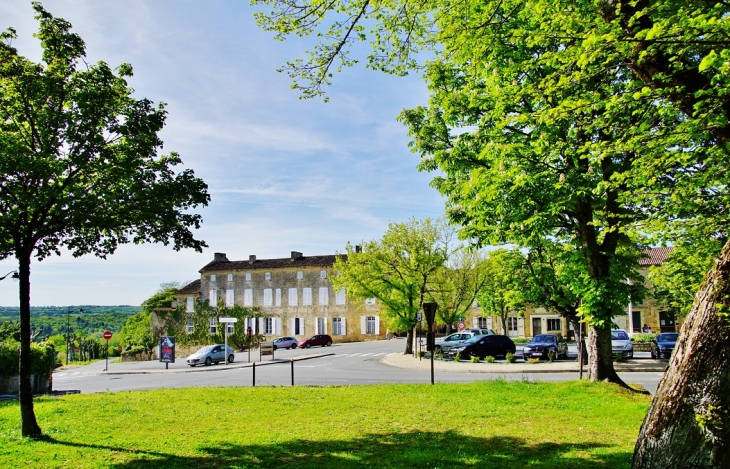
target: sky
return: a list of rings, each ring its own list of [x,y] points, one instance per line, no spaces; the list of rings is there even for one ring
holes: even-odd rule
[[[188,250],[177,252],[163,245],[125,245],[105,260],[89,256],[74,258],[68,252],[31,264],[31,306],[139,304],[156,292],[163,282],[186,282],[199,277],[198,270],[213,259],[213,252],[225,252],[230,260],[288,257],[293,250],[309,255],[333,254],[351,243],[380,238],[390,222],[441,217],[445,201],[429,184],[434,175],[417,171],[419,156],[408,149],[407,128],[395,120],[401,110],[427,104],[427,89],[418,73],[398,78],[357,66],[335,75],[327,91],[330,101],[300,99],[286,74],[275,71],[287,61],[303,56],[311,40],[292,39],[280,42],[254,24],[254,8],[242,1],[104,0],[44,0],[43,5],[53,15],[68,20],[87,45],[87,63],[103,60],[113,66],[130,62],[135,72],[129,83],[137,97],[167,103],[168,119],[162,134],[164,152],[175,151],[181,154],[185,168],[190,168],[209,185],[210,206],[199,209],[204,223],[194,234],[210,246],[201,253]],[[13,45],[25,56],[39,62],[41,49],[32,34],[38,30],[30,1],[0,0],[0,31],[12,26],[19,36]],[[18,306],[18,284],[8,278],[0,283],[0,306]],[[0,276],[18,267],[14,259],[0,260]]]

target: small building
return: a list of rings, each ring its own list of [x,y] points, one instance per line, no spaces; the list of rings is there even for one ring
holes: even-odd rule
[[[207,300],[212,306],[223,300],[226,306],[258,307],[266,317],[246,320],[242,325],[237,323],[234,327],[251,327],[256,333],[271,337],[292,336],[301,339],[317,334],[329,334],[335,342],[363,341],[384,338],[385,333],[381,331],[379,310],[376,300],[355,301],[347,298],[343,287],[335,291],[330,279],[333,274],[333,266],[337,256],[333,255],[305,256],[300,252],[292,251],[289,258],[259,259],[254,255],[249,256],[249,260],[229,261],[225,253],[214,253],[214,259],[200,270],[200,278],[178,290],[176,297],[179,304],[184,304],[187,312],[194,312],[196,300]]]

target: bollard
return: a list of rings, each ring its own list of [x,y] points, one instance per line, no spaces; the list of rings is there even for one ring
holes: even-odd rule
[[[291,363],[291,385],[294,386],[294,363],[293,359],[294,358],[290,359]]]
[[[253,363],[252,366],[253,374],[252,372],[253,380],[253,387],[255,387],[255,369],[256,365],[254,361]]]

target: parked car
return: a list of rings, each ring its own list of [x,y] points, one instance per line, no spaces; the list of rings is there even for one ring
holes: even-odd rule
[[[281,337],[273,340],[273,347],[275,351],[280,348],[285,349],[294,349],[298,347],[298,342],[295,338],[291,337]]]
[[[226,354],[228,363],[232,363],[234,360],[234,352],[229,345],[227,349],[227,354],[224,353],[225,344],[216,344],[214,345],[205,346],[187,357],[187,364],[192,367],[193,367],[199,364],[211,365],[211,363],[217,364],[226,361]]]
[[[659,333],[651,342],[651,347],[650,352],[652,358],[669,358],[676,345],[679,335],[678,333]]]
[[[515,344],[508,336],[494,335],[477,335],[467,340],[463,343],[453,347],[449,350],[448,355],[450,358],[454,358],[458,352],[461,359],[467,359],[473,356],[477,356],[481,359],[487,356],[505,356],[509,353],[515,354],[516,348]]]
[[[451,348],[461,344],[467,340],[477,335],[482,335],[472,332],[457,332],[442,338],[436,339],[434,344],[435,352],[440,353],[446,354]]]
[[[568,358],[568,344],[560,334],[538,334],[533,337],[530,342],[524,345],[523,350],[523,357],[526,359],[531,357],[548,358],[548,354],[551,349],[555,353],[555,359]]]
[[[332,346],[332,339],[329,335],[323,334],[318,334],[298,342],[298,348],[308,348],[319,345],[324,346]]]
[[[461,332],[472,332],[476,334],[477,335],[496,335],[496,334],[492,329],[480,328],[468,328]]]
[[[628,334],[625,330],[611,330],[612,347],[612,351],[613,355],[621,355],[627,358],[633,358],[633,353],[634,351],[633,344]]]

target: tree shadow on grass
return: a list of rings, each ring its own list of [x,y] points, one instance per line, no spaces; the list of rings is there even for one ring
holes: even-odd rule
[[[198,455],[188,456],[174,455],[174,446],[158,452],[47,439],[48,443],[113,451],[134,459],[124,462],[109,461],[105,466],[120,469],[135,468],[148,469],[164,467],[203,469],[227,467],[238,468],[326,468],[349,469],[372,468],[459,468],[463,467],[496,468],[527,467],[544,469],[553,468],[565,469],[612,468],[630,467],[631,451],[619,451],[612,445],[598,442],[586,443],[535,443],[516,437],[493,437],[483,438],[461,435],[453,431],[374,434],[361,438],[320,441],[296,440],[268,445],[246,445],[226,444],[198,446]]]

